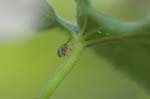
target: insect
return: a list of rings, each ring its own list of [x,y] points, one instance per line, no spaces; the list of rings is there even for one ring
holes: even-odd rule
[[[68,44],[71,39],[69,39],[66,43],[59,47],[57,51],[57,55],[60,57],[63,57],[67,55],[68,48]]]

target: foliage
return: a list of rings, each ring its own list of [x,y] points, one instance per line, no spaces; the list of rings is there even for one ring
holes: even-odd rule
[[[132,22],[128,21],[124,21],[116,19],[110,16],[105,15],[102,13],[95,10],[90,1],[91,0],[75,0],[77,7],[77,25],[64,20],[57,15],[52,7],[49,5],[48,13],[47,14],[51,17],[47,17],[50,22],[51,20],[51,26],[54,25],[61,28],[66,30],[69,31],[71,40],[71,51],[67,51],[68,55],[63,58],[65,58],[65,62],[59,66],[54,75],[42,89],[36,98],[39,99],[46,99],[51,96],[51,95],[55,90],[57,87],[65,77],[71,70],[79,58],[81,53],[84,51],[84,48],[91,47],[101,56],[106,57],[109,61],[114,63],[117,69],[127,73],[134,79],[138,81],[147,87],[150,88],[150,79],[148,75],[149,75],[150,63],[149,61],[150,57],[150,46],[149,48],[150,40],[150,19],[141,20]]]

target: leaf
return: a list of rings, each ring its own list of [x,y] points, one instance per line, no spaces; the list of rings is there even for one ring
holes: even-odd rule
[[[97,44],[97,45],[93,47],[99,56],[102,57],[106,58],[107,60],[113,64],[116,69],[121,71],[129,76],[129,78],[131,78],[141,84],[147,89],[150,89],[150,53],[150,33],[147,33],[145,36],[142,32],[141,35],[137,35],[130,37],[131,36],[124,38],[108,42],[100,43],[102,44]]]
[[[150,76],[149,78],[150,72],[150,23],[149,19],[144,20],[140,21],[132,22],[121,21],[111,17],[98,12],[89,5],[88,4],[84,4],[85,0],[78,0],[77,6],[78,16],[77,18],[81,33],[86,36],[85,40],[88,42],[92,42],[91,45],[95,45],[94,42],[98,45],[94,47],[94,48],[99,56],[101,57],[105,57],[110,62],[114,64],[115,68],[129,75],[130,78],[132,78],[137,81],[144,85],[146,89],[147,88],[150,89]],[[93,33],[88,33],[89,31],[93,31]],[[83,1],[84,2],[79,2],[79,1]]]
[[[95,45],[94,43],[98,44],[94,48],[100,57],[104,57],[104,58],[108,59],[108,61],[114,64],[115,68],[123,72],[126,72],[129,76],[130,77],[144,85],[146,89],[147,88],[150,89],[150,76],[149,78],[150,72],[149,73],[150,67],[150,21],[149,19],[138,21],[133,22],[121,21],[111,17],[98,12],[89,5],[84,5],[83,1],[81,4],[78,4],[78,23],[80,27],[81,32],[81,34],[83,30],[83,35],[85,35],[86,39],[85,37],[86,42],[91,42],[86,44],[88,45],[88,44],[92,46]],[[88,33],[88,31],[93,31],[93,33]],[[87,18],[86,21],[83,19]]]
[[[72,23],[65,20],[60,17],[58,17],[53,8],[48,1],[44,0],[45,1],[41,0],[43,1],[39,1],[38,6],[38,16],[36,20],[35,18],[36,22],[33,26],[36,30],[41,31],[49,29],[56,27],[61,27],[59,28],[64,29],[68,31],[71,35],[72,36],[80,35],[78,34],[79,32],[79,30],[77,25],[73,24]]]
[[[54,10],[50,4],[45,0],[41,0],[43,1],[38,1],[37,6],[38,6],[37,10],[38,10],[37,14],[37,18],[35,20],[36,22],[33,27],[38,30],[42,30],[49,29],[56,25],[56,14]]]

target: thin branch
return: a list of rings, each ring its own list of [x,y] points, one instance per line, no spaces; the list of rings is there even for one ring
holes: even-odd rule
[[[78,6],[79,8],[80,6],[80,9],[83,13],[91,18],[97,23],[101,26],[103,26],[103,28],[102,32],[117,33],[125,33],[123,34],[130,33],[145,32],[150,32],[150,19],[147,19],[139,21],[130,22],[126,21],[122,21],[109,16],[103,14],[95,10],[94,7],[93,8],[90,4],[86,4],[86,0],[80,0],[78,1],[82,1],[83,4],[78,4],[77,2]]]
[[[69,31],[70,32],[72,37],[76,39],[78,38],[79,34],[79,30],[77,25],[70,23],[70,22],[63,19],[59,17],[57,17],[56,20],[61,26],[62,27]]]
[[[87,19],[88,19],[86,15],[84,19],[83,27],[80,31],[80,35],[81,37],[84,33],[86,29],[87,25]]]
[[[96,33],[101,32],[100,29],[103,27],[99,27],[97,28],[93,28],[95,29],[91,30],[84,35],[83,38],[83,39],[87,39],[90,35],[91,36]]]
[[[150,38],[150,33],[144,33],[146,34],[141,34],[126,36],[116,36],[108,37],[110,36],[107,37],[95,39],[96,40],[85,41],[85,46],[88,47],[94,46],[100,44],[105,44],[114,42],[118,42],[122,40],[129,39],[131,40],[141,38],[142,38],[146,39],[144,38],[149,36]],[[148,43],[147,41],[146,43]],[[150,42],[149,43],[150,45]]]

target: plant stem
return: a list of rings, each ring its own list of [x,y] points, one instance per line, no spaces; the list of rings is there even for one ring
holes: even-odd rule
[[[98,32],[102,32],[99,30],[103,27],[100,27],[96,28],[92,30],[91,30],[84,35],[83,38],[86,39],[94,34]]]
[[[133,34],[141,32],[150,32],[150,21],[149,19],[138,21],[133,21],[131,22],[118,20],[109,16],[103,15],[103,14],[91,9],[91,11],[87,11],[89,12],[87,14],[93,19],[101,25],[103,26],[102,32],[105,32],[119,34],[125,34],[123,35],[129,34]]]
[[[150,34],[148,33],[145,33],[141,34],[132,35],[124,36],[114,36],[108,37],[110,36],[107,37],[95,39],[94,40],[84,41],[85,46],[88,47],[94,46],[98,44],[104,44],[105,43],[106,44],[112,42],[110,43],[115,42],[120,42],[118,41],[123,40],[127,39],[125,40],[129,39],[127,40],[132,39],[130,40],[140,39],[144,38],[145,40],[145,37],[150,37]]]
[[[84,33],[86,29],[87,23],[87,16],[85,16],[84,20],[84,24],[82,29],[80,29],[80,35],[81,37]]]
[[[70,56],[68,57],[67,58],[65,62],[59,66],[55,73],[54,74],[47,83],[41,90],[35,99],[48,99],[52,94],[58,86],[64,79],[72,69],[74,65],[78,60],[84,47],[82,43],[78,42],[80,43],[77,43],[77,44],[73,50]]]
[[[90,18],[101,26],[103,26],[103,29],[100,30],[103,32],[114,33],[118,34],[122,33],[121,34],[125,33],[123,34],[129,34],[134,33],[132,34],[139,32],[137,33],[142,32],[150,32],[150,19],[146,19],[138,21],[125,21],[119,20],[110,16],[108,16],[104,14],[99,12],[91,5],[89,0],[85,1],[87,0],[76,0],[78,8],[80,8],[80,9],[82,12],[83,13]]]
[[[71,34],[72,32],[71,36],[75,39],[78,39],[79,35],[79,30],[77,25],[73,24],[68,21],[67,21],[60,17],[57,17],[56,19],[59,24],[64,28],[67,29]]]

